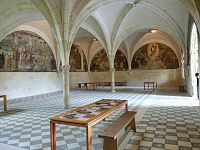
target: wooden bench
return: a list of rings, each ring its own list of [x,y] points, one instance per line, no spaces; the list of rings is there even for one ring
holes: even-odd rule
[[[99,86],[111,86],[111,82],[100,82]],[[126,86],[127,83],[125,82],[115,82],[115,86]]]
[[[88,86],[84,83],[77,83],[77,87],[79,88]]]
[[[4,104],[4,111],[7,111],[7,100],[6,95],[0,95],[0,98],[3,98],[4,102],[3,100]]]
[[[115,86],[126,86],[126,82],[115,82]]]
[[[77,83],[77,86],[78,88],[85,87],[87,90],[90,85],[93,87],[94,90],[97,86],[99,86],[100,83],[98,82],[87,82],[83,83]]]
[[[157,89],[157,82],[146,82],[148,81],[144,82],[144,91],[146,88],[146,84],[148,88],[149,89],[152,84],[153,91],[156,87]]]
[[[114,122],[107,128],[101,133],[97,136],[100,138],[104,138],[103,146],[103,150],[117,150],[117,148],[120,143],[119,141],[123,134],[125,133],[131,129],[135,132],[136,132],[135,118],[136,112],[132,111],[127,111]]]

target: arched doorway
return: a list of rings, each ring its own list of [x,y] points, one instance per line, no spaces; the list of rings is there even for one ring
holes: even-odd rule
[[[191,67],[190,65],[191,69],[191,80],[193,93],[192,95],[193,97],[197,97],[197,91],[196,80],[195,73],[199,72],[198,54],[198,33],[197,28],[195,23],[194,22],[191,29],[190,38],[190,57],[191,55],[190,59],[191,57],[190,61]]]

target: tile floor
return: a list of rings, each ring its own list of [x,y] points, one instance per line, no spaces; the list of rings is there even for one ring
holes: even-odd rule
[[[176,90],[166,90],[144,91],[141,89],[127,88],[121,89],[119,88],[115,93],[111,93],[108,89],[104,88],[105,89],[91,90],[72,90],[70,94],[70,103],[71,109],[64,109],[63,107],[62,92],[58,92],[23,98],[11,100],[8,103],[8,110],[5,114],[2,107],[0,107],[0,143],[14,146],[20,148],[35,150],[50,150],[50,142],[49,121],[50,117],[70,110],[76,107],[88,104],[103,98],[122,99],[128,99],[129,110],[137,111],[136,121],[137,125],[137,133],[129,132],[128,134],[120,145],[119,149],[130,150],[138,149],[141,150],[160,150],[165,149],[178,150],[200,150],[200,117],[198,100],[188,97],[186,93],[180,93]],[[57,146],[57,150],[86,150],[86,146],[85,129],[71,126],[58,125],[56,126]],[[102,150],[102,140],[97,137],[98,133],[104,129],[118,117],[123,113],[122,109],[105,120],[98,123],[92,128],[93,133],[92,141],[94,150]]]

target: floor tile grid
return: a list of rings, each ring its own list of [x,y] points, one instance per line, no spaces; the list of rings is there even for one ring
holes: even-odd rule
[[[152,105],[157,105],[149,108],[145,115],[137,126],[137,133],[131,133],[125,138],[129,141],[126,143],[122,143],[126,146],[120,148],[123,149],[132,149],[130,150],[139,149],[144,150],[157,149],[170,149],[174,150],[179,149],[181,150],[200,149],[200,118],[198,113],[195,107],[181,107],[183,106],[177,107],[161,107],[155,103],[152,103]]]
[[[13,107],[13,109],[17,107],[19,111],[14,114],[14,113],[9,116],[10,117],[6,116],[5,117],[4,123],[3,121],[4,126],[1,126],[1,130],[3,133],[0,137],[0,142],[13,145],[18,147],[22,147],[28,149],[48,149],[50,145],[49,141],[49,116],[53,116],[55,114],[66,111],[61,107],[62,103],[58,105],[60,107],[58,112],[57,107],[56,105],[55,107],[55,102],[54,98],[48,98],[49,101],[47,103],[47,99],[44,100],[42,105],[37,106],[35,103],[40,101],[39,100],[35,98],[34,101],[28,101],[29,105],[28,106],[24,100],[22,103],[16,103]],[[80,142],[80,143],[77,142],[73,132],[71,130],[71,134],[67,133],[69,132],[65,132],[70,128],[66,126],[64,126],[61,131],[59,126],[57,127],[58,149],[61,149],[67,146],[69,149],[84,147],[83,145],[85,145],[85,140]],[[97,123],[97,126],[93,130],[98,132],[99,130],[101,131],[103,127],[107,126],[107,124],[112,123],[109,121],[114,119],[108,119],[108,121],[99,125]],[[102,142],[97,138],[93,138],[94,148],[98,149],[100,145],[98,141]],[[121,93],[116,96],[111,97],[113,98],[120,97],[123,97]],[[84,135],[85,133],[84,129],[80,129],[78,130],[83,132],[79,134],[81,134]],[[13,124],[19,124],[19,127],[13,126]],[[50,108],[51,112],[46,111],[45,108],[49,110]],[[91,99],[96,100],[93,96],[90,100],[91,101]],[[13,119],[13,114],[16,119]],[[71,140],[67,139],[71,137],[72,139]],[[69,136],[64,136],[63,134],[67,135]],[[78,137],[82,137],[80,136],[78,133]],[[19,128],[21,127],[23,123],[23,127]],[[97,135],[95,133],[93,136]],[[88,98],[88,95],[85,96]],[[98,97],[97,97],[98,100],[100,98]],[[102,93],[101,95],[100,97],[102,97]],[[65,137],[64,141],[63,137]],[[76,104],[73,105],[77,106]],[[12,109],[12,107],[9,108]],[[52,102],[52,107],[51,105]],[[6,132],[3,131],[8,131]],[[84,136],[82,139],[83,140]],[[96,145],[95,143],[96,140]]]

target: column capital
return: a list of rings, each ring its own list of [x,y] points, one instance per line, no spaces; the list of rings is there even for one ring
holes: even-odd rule
[[[61,67],[61,72],[63,73],[71,71],[70,70],[70,65],[65,65]]]

